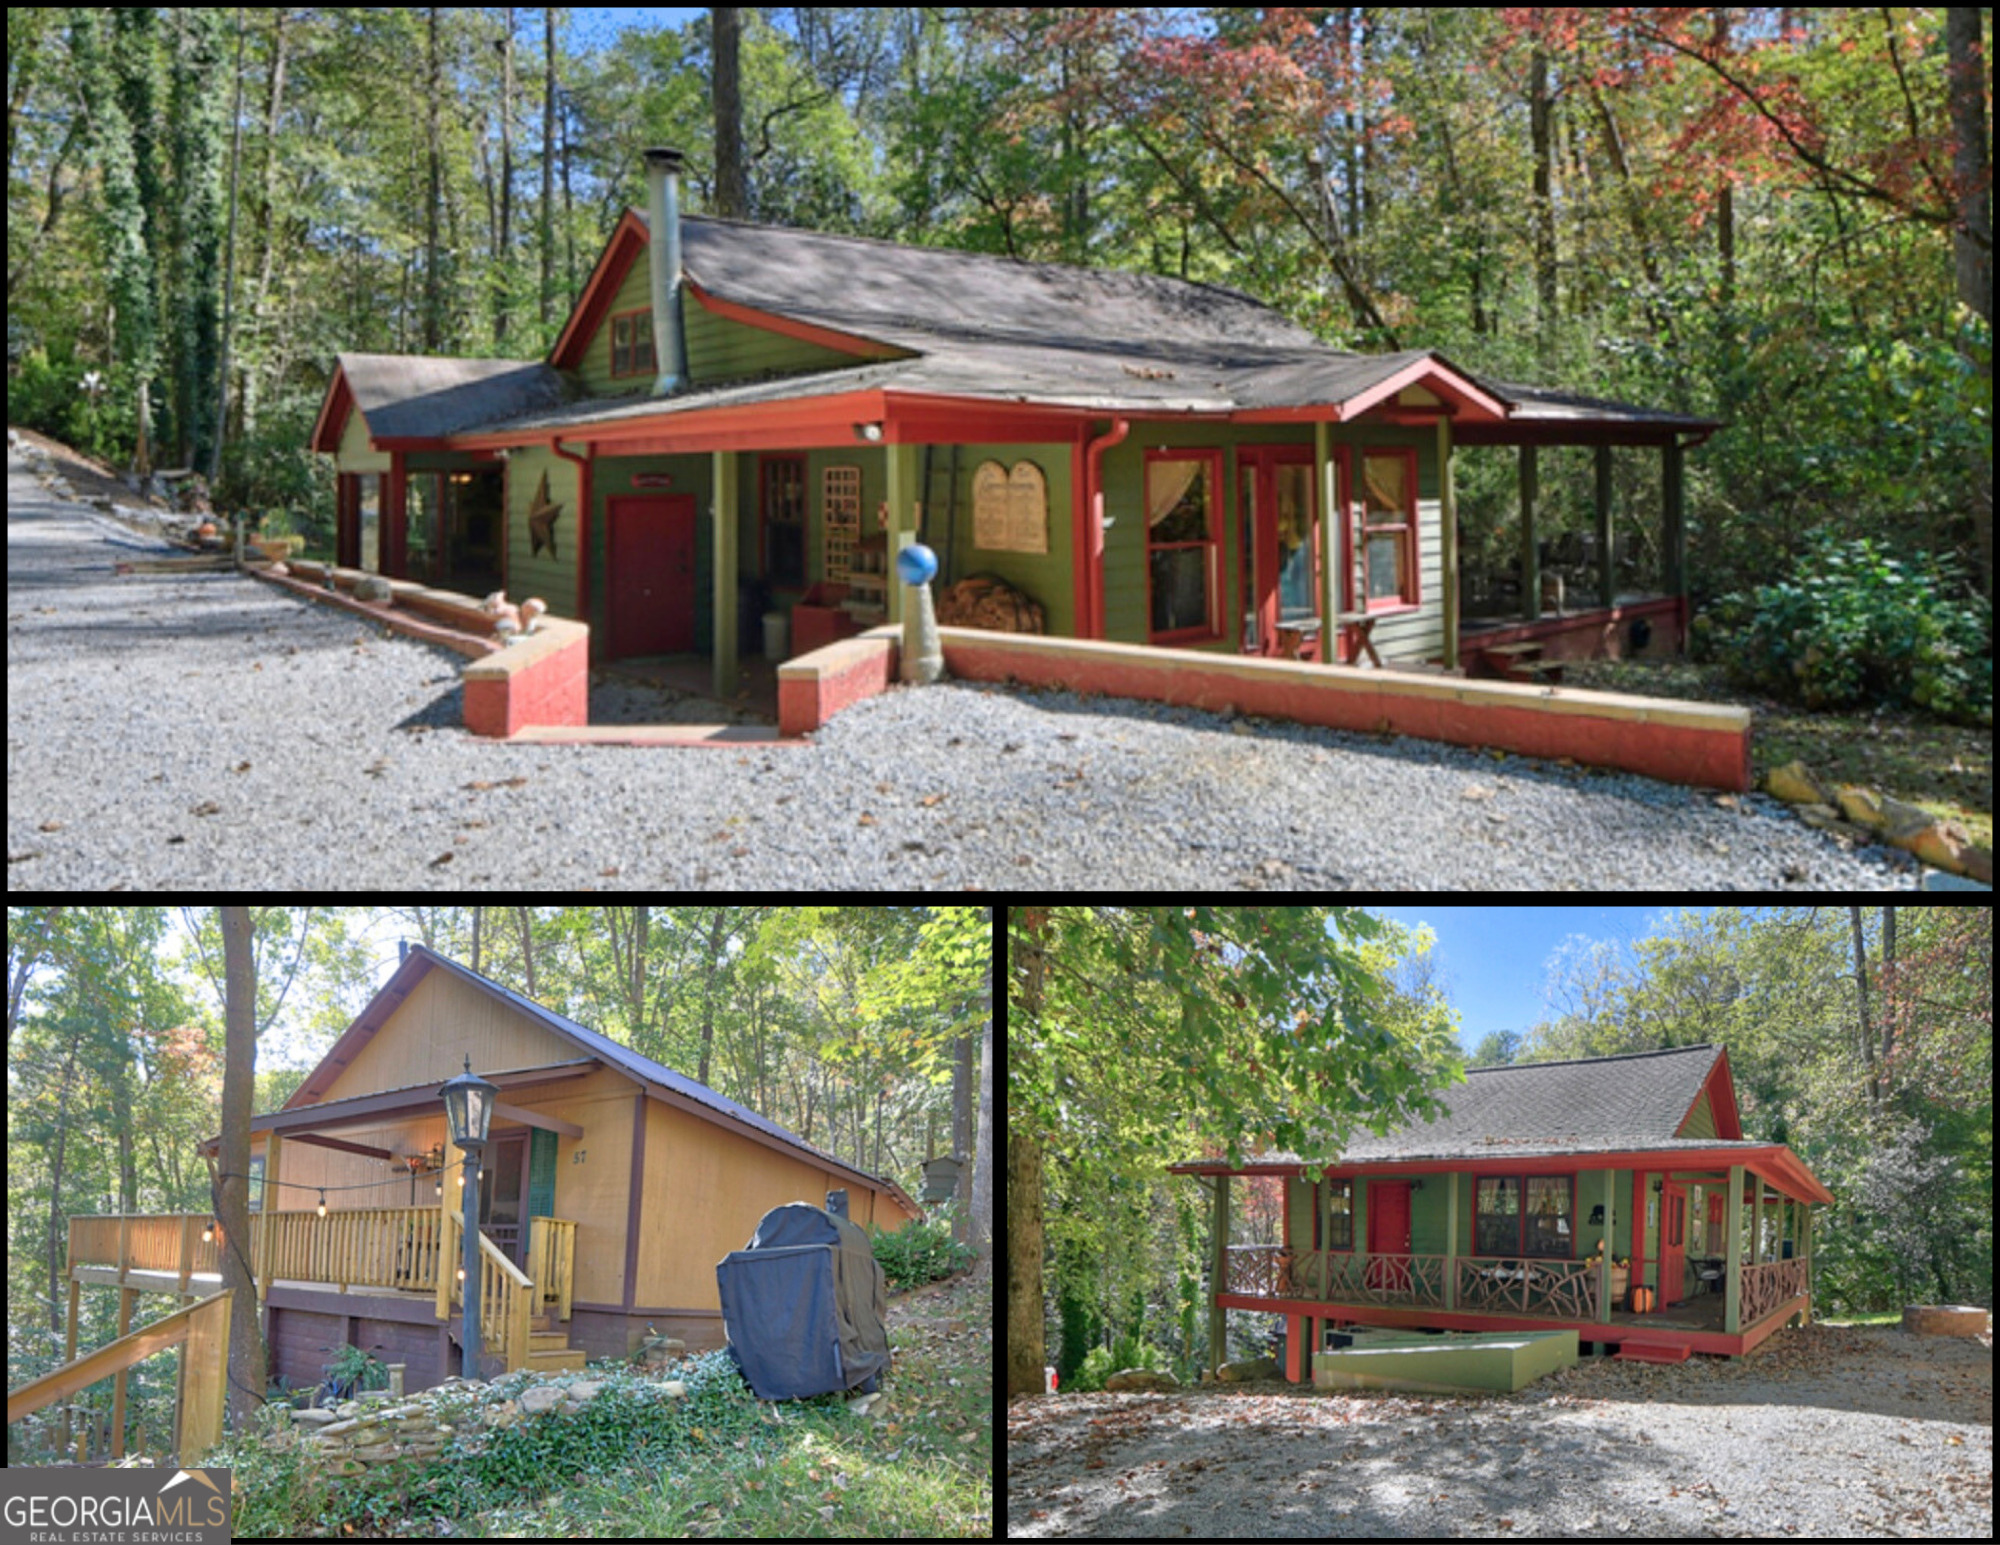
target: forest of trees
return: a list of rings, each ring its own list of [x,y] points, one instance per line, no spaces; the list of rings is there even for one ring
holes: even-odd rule
[[[622,205],[642,201],[641,147],[670,142],[689,151],[694,208],[907,241],[1163,272],[1241,286],[1346,347],[1434,347],[1470,369],[1715,415],[1730,426],[1690,458],[1693,584],[1698,601],[1780,574],[1822,534],[1871,539],[1960,593],[1991,592],[1989,67],[1981,8],[718,8],[676,28],[612,21],[624,13],[548,8],[12,8],[9,12],[9,413],[122,460],[133,456],[143,415],[156,458],[204,469],[219,457],[224,499],[328,513],[327,474],[302,446],[337,348],[530,357],[547,348]],[[1507,503],[1511,465],[1490,454],[1465,458],[1460,490],[1469,528]],[[1544,458],[1545,499],[1588,507],[1587,453]],[[1654,470],[1634,466],[1620,495],[1650,503]]]
[[[203,1211],[243,1206],[243,1186],[217,1199],[196,1146],[221,1130],[232,1078],[242,1077],[239,1141],[247,1147],[247,1114],[281,1106],[396,966],[398,938],[421,942],[724,1093],[860,1167],[896,1178],[913,1197],[922,1190],[921,1163],[939,1154],[965,1154],[956,1232],[977,1244],[990,1233],[990,919],[986,909],[697,907],[89,908],[11,906],[8,917],[8,1312],[10,1388],[62,1362],[68,1220],[74,1214]],[[83,1294],[82,1348],[110,1340],[113,1294]],[[250,967],[255,996],[224,1037],[225,1000]],[[225,964],[232,914],[242,914],[245,958]]]
[[[1010,919],[1010,1343],[1038,1349],[1010,1361],[1010,1391],[1040,1391],[1043,1354],[1069,1389],[1095,1349],[1097,1372],[1140,1364],[1192,1371],[1205,1351],[1207,1212],[1194,1179],[1166,1177],[1166,1163],[1221,1151],[1332,1152],[1347,1133],[1451,1097],[1451,978],[1434,965],[1429,938],[1351,909],[1016,908]],[[1466,1032],[1472,1066],[1629,1053],[1709,1042],[1726,1046],[1746,1137],[1788,1144],[1835,1196],[1813,1222],[1816,1311],[1892,1311],[1909,1302],[1992,1303],[1991,911],[1983,908],[1789,907],[1670,913],[1628,946],[1575,939],[1548,963],[1545,1018],[1525,1032]],[[1282,1224],[1276,1181],[1238,1181],[1234,1242],[1275,1244]],[[1024,1229],[1048,1240],[1044,1273],[1040,1247],[1021,1265]],[[1241,1314],[1241,1334],[1261,1337],[1269,1317]],[[1283,969],[1310,957],[1317,969],[1305,984]],[[1032,1176],[1032,1215],[1019,1208],[1024,1176]]]

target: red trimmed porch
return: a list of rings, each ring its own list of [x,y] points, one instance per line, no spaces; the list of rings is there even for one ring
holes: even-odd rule
[[[1615,1310],[1610,1323],[1531,1315],[1497,1315],[1375,1305],[1335,1304],[1227,1292],[1216,1296],[1218,1307],[1283,1314],[1288,1318],[1286,1378],[1292,1382],[1306,1382],[1308,1375],[1302,1364],[1302,1352],[1308,1341],[1302,1322],[1307,1320],[1397,1328],[1485,1332],[1575,1330],[1581,1343],[1596,1342],[1609,1347],[1644,1346],[1734,1356],[1749,1352],[1797,1315],[1809,1313],[1810,1295],[1797,1295],[1735,1335],[1720,1330],[1723,1299],[1718,1295],[1677,1305],[1664,1314],[1637,1315]],[[1662,1321],[1692,1317],[1690,1310],[1716,1322],[1713,1329],[1695,1329]],[[1713,1310],[1695,1308],[1712,1302]]]

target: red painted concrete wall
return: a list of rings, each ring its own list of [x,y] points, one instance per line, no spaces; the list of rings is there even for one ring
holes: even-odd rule
[[[834,714],[866,698],[885,692],[895,677],[899,651],[892,630],[878,630],[867,636],[838,641],[782,664],[778,671],[779,734],[789,737],[807,734],[822,727]]]
[[[1390,671],[1334,670],[1279,661],[946,629],[943,655],[950,674],[964,679],[1003,680],[1264,716],[1354,731],[1398,734],[1627,770],[1670,781],[1734,790],[1750,788],[1749,713],[1710,705]]]
[[[588,723],[588,674],[589,630],[585,625],[547,618],[540,626],[551,638],[536,637],[466,667],[464,674],[464,721],[469,731],[482,736],[507,737],[528,726],[580,726]]]

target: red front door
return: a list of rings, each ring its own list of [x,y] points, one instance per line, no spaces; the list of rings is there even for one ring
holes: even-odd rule
[[[1669,1183],[1664,1188],[1662,1197],[1659,1307],[1665,1308],[1681,1300],[1686,1244],[1686,1187]]]
[[[608,563],[611,656],[618,657],[681,653],[694,649],[695,524],[696,504],[693,495],[614,497],[608,501],[609,540]]]
[[[1370,1182],[1368,1193],[1368,1282],[1374,1288],[1407,1289],[1409,1282],[1408,1258],[1410,1251],[1410,1183]]]
[[[1304,445],[1239,448],[1239,514],[1243,535],[1245,611],[1244,649],[1271,656],[1284,652],[1281,628],[1301,637],[1300,658],[1321,659],[1323,596],[1312,448]]]

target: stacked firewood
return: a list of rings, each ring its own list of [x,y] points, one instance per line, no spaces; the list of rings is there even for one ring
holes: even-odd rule
[[[940,625],[970,627],[998,631],[1041,634],[1045,631],[1044,609],[1029,596],[994,574],[973,575],[943,591],[936,601],[936,617]]]

